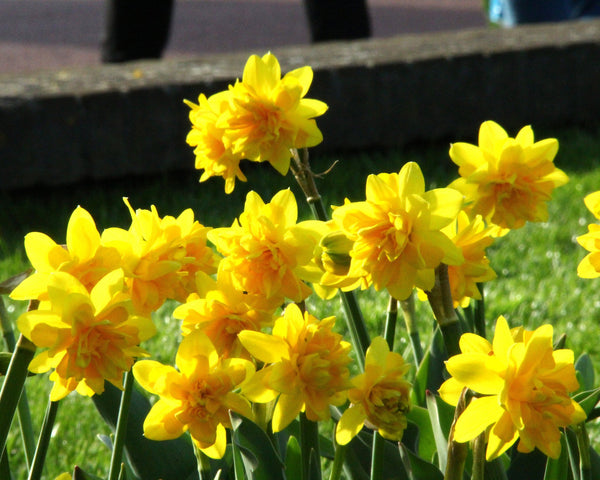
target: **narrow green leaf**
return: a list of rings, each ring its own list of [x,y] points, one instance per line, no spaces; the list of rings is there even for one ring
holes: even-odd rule
[[[232,441],[238,446],[245,468],[248,480],[270,480],[285,479],[283,472],[284,464],[279,454],[267,434],[260,427],[250,420],[234,412],[230,412],[233,429],[232,434]]]
[[[434,465],[424,460],[400,444],[399,448],[400,456],[406,472],[408,480],[419,480],[423,479],[432,480],[443,480],[444,476],[440,470]]]
[[[428,410],[434,438],[438,455],[438,466],[441,471],[446,471],[447,457],[448,443],[447,441],[448,435],[444,433],[441,423],[440,413],[438,407],[436,396],[427,390],[426,395],[427,410]]]
[[[100,477],[87,473],[82,469],[80,467],[76,466],[74,469],[73,473],[72,480],[105,480]]]
[[[436,328],[432,337],[430,345],[416,373],[411,392],[411,401],[413,405],[426,406],[426,397],[425,392],[428,390],[436,392],[444,381],[445,367],[444,362],[447,358],[444,340],[439,328]]]
[[[414,451],[417,451],[420,457],[426,459],[432,459],[437,451],[435,440],[428,411],[424,408],[416,405],[411,407],[407,417],[408,423],[416,426],[416,438],[412,440],[412,428],[406,428],[402,441],[407,446],[415,445]]]
[[[584,391],[594,389],[595,385],[595,374],[593,364],[590,356],[586,353],[584,353],[576,360],[575,367],[580,385],[580,389]]]
[[[600,388],[595,388],[597,389],[580,392],[572,398],[580,404],[580,405],[588,416],[590,413],[598,403],[600,400]]]
[[[301,454],[299,442],[295,436],[290,436],[287,443],[285,461],[285,472],[286,480],[301,480]]]
[[[345,465],[347,468],[346,472],[350,471],[353,479],[368,479],[370,470],[371,450],[373,434],[369,431],[363,430],[346,446]],[[385,441],[383,455],[385,459],[382,478],[388,480],[408,480],[407,474],[401,459],[397,443],[389,441]]]
[[[311,449],[310,455],[308,480],[321,480],[322,476],[320,461],[320,459],[317,453],[314,449]]]
[[[507,472],[508,479],[513,480],[528,479],[539,479],[544,478],[544,474],[546,467],[546,463],[547,457],[537,449],[528,454],[517,452],[515,447],[511,460],[510,466]]]

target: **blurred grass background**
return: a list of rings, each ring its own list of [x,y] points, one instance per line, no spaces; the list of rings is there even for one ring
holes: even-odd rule
[[[576,357],[585,352],[591,355],[597,370],[600,365],[600,345],[597,341],[600,317],[600,298],[597,293],[599,281],[579,279],[576,274],[577,263],[587,254],[576,242],[576,237],[587,232],[587,225],[595,221],[583,204],[583,196],[600,189],[600,124],[586,129],[539,130],[534,127],[537,139],[552,137],[559,138],[560,148],[555,163],[570,175],[570,182],[556,191],[549,206],[550,220],[542,224],[530,224],[499,239],[487,252],[499,279],[486,286],[486,316],[490,331],[498,315],[503,314],[512,326],[521,325],[533,329],[545,322],[555,325],[555,335],[567,332],[567,347],[574,350]],[[309,218],[310,212],[291,176],[281,177],[270,166],[246,163],[242,167],[248,177],[248,183],[237,182],[235,192],[226,196],[221,178],[198,184],[199,173],[194,171],[174,172],[156,177],[140,177],[51,188],[35,188],[0,193],[0,276],[1,281],[29,267],[23,247],[23,236],[30,231],[44,232],[60,243],[64,241],[68,219],[78,204],[92,213],[100,231],[111,226],[129,227],[130,216],[121,198],[127,196],[134,208],[147,208],[155,204],[160,215],[176,215],[190,206],[202,224],[215,227],[227,226],[241,213],[246,193],[254,189],[267,202],[279,189],[291,187],[298,201],[301,219]],[[326,171],[337,160],[341,161],[317,183],[326,205],[341,204],[346,196],[355,202],[364,199],[364,187],[367,174],[397,171],[408,161],[417,161],[423,170],[428,188],[445,186],[457,176],[457,169],[448,156],[448,144],[415,144],[398,150],[363,153],[348,152],[338,155],[316,156],[311,160],[315,173]],[[72,471],[74,465],[80,465],[89,473],[105,476],[110,456],[108,449],[94,436],[111,434],[88,399],[72,394],[61,403],[48,456],[44,478],[52,479],[61,472]],[[160,333],[144,345],[156,359],[171,364],[179,339],[179,324],[170,317],[173,305],[168,304],[153,316]],[[359,294],[359,300],[373,336],[381,333],[387,295],[368,290]],[[27,389],[35,426],[41,424],[50,387],[46,374],[29,378]],[[19,480],[26,478],[21,442],[14,424],[7,448],[14,477]],[[337,300],[326,303],[311,299],[308,306],[318,316],[339,315],[341,311]],[[427,305],[420,305],[418,311],[422,318],[422,341],[427,342],[431,326],[431,316]],[[7,300],[8,311],[15,319],[24,308],[23,304]],[[403,353],[408,345],[399,323],[397,350]],[[594,444],[600,446],[597,428],[592,428]],[[454,139],[477,143],[475,131],[472,138]]]

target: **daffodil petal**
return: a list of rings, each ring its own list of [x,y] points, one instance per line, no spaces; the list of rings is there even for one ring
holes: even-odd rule
[[[502,415],[505,412],[499,404],[496,396],[486,396],[473,399],[462,413],[456,423],[454,433],[454,439],[458,442],[463,443],[473,439],[485,430],[490,425],[496,422]]]

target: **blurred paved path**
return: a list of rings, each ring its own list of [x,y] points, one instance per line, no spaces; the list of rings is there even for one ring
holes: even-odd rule
[[[105,2],[101,0],[0,0],[0,73],[22,73],[70,67],[82,67],[100,64],[99,53],[104,30]],[[169,44],[164,58],[191,57],[203,54],[253,49],[263,51],[281,46],[309,44],[309,33],[302,0],[176,0]],[[482,27],[485,23],[480,0],[368,0],[374,37],[386,37],[407,33],[420,33]]]

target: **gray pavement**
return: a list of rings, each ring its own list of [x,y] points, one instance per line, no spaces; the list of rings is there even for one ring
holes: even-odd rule
[[[106,4],[101,0],[0,0],[0,74],[21,73],[100,65],[100,46],[103,36]],[[309,44],[309,32],[301,0],[177,0],[172,24],[170,42],[163,58],[191,57],[214,53],[254,50],[260,53],[283,46]],[[485,23],[480,0],[368,0],[374,37],[382,38],[403,34],[420,34],[483,27]]]

